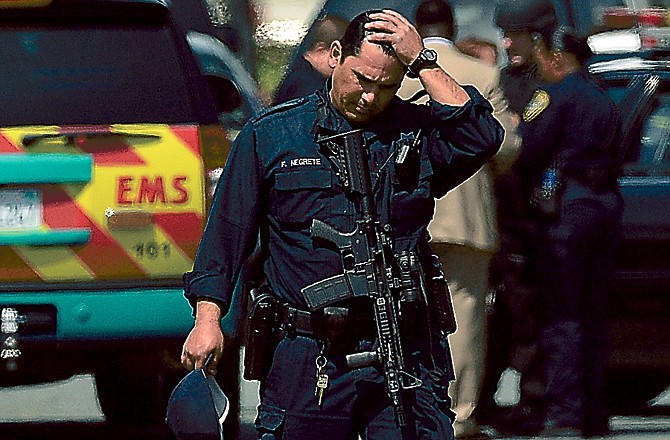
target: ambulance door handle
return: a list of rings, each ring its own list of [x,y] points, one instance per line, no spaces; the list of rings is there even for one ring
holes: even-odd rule
[[[92,232],[89,228],[58,228],[60,229],[18,231],[14,230],[10,232],[0,232],[0,246],[69,246],[82,245],[89,242],[91,238]]]
[[[91,181],[94,161],[92,155],[88,154],[35,153],[12,154],[0,155],[0,167],[3,171],[0,175],[0,184],[27,184],[50,183],[56,184],[65,183],[85,183]]]

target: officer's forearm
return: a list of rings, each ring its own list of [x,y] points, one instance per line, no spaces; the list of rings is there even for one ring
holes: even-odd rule
[[[465,90],[449,75],[439,66],[434,68],[424,68],[419,73],[419,78],[427,93],[433,100],[443,104],[455,106],[462,106],[469,100],[469,96]]]
[[[221,309],[219,305],[215,302],[210,300],[200,298],[197,302],[195,324],[208,323],[216,323],[217,325],[220,323],[221,315]]]

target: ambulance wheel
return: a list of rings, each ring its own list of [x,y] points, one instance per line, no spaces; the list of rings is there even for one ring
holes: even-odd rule
[[[135,354],[124,354],[116,352],[114,361],[106,363],[95,371],[98,400],[107,422],[112,424],[163,423],[169,394],[186,372],[184,369],[175,369],[167,368],[162,364],[159,353],[146,354],[142,356]]]

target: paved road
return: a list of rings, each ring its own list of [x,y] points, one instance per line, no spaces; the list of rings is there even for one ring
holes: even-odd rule
[[[89,375],[80,375],[65,381],[42,385],[0,389],[0,440],[59,440],[63,439],[94,440],[167,440],[171,438],[165,426],[116,426],[112,430],[106,423],[96,398],[94,379]],[[614,433],[607,439],[624,440],[670,440],[670,416],[640,417],[620,416],[611,418],[610,425]],[[251,440],[255,438],[252,427],[256,401],[254,383],[243,383],[242,420],[242,428],[239,440]]]

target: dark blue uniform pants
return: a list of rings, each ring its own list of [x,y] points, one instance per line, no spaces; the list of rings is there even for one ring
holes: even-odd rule
[[[394,440],[423,439],[448,440],[453,439],[453,416],[447,391],[450,375],[446,364],[439,368],[433,368],[426,341],[422,341],[417,347],[409,347],[413,355],[405,362],[414,367],[423,382],[421,387],[405,394],[405,406],[409,421],[407,429],[401,430],[397,428],[394,419],[394,412],[386,393],[383,377],[374,366],[352,369],[346,365],[345,356],[326,353],[329,382],[321,408],[315,395],[316,377],[316,359],[320,352],[319,344],[314,339],[298,336],[293,338],[285,337],[280,343],[275,353],[272,367],[267,378],[261,385],[261,403],[255,425],[259,433],[259,440],[302,440],[306,439],[339,440],[372,439]],[[435,358],[443,363],[450,358],[447,353]],[[370,342],[361,342],[361,350],[370,349]],[[435,344],[438,351],[444,349],[439,344]]]
[[[617,198],[609,197],[610,203],[602,203],[596,200],[582,199],[573,200],[564,204],[562,215],[556,222],[546,225],[539,243],[540,287],[539,292],[541,315],[540,343],[545,356],[547,420],[550,424],[588,430],[599,430],[607,426],[607,416],[604,392],[607,345],[606,300],[605,283],[610,272],[614,248],[617,244],[621,211]]]

